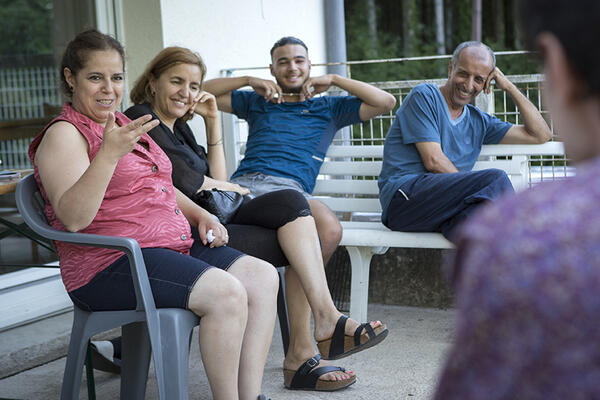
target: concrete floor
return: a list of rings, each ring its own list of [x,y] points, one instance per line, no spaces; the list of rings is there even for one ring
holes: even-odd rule
[[[450,310],[372,304],[369,308],[369,318],[381,320],[388,325],[390,333],[385,341],[373,348],[341,360],[336,364],[356,372],[358,379],[357,383],[346,389],[333,393],[302,391],[291,391],[284,388],[282,370],[283,353],[280,334],[277,324],[265,369],[263,384],[263,392],[272,399],[355,399],[429,399],[433,393],[438,372],[443,363],[444,354],[450,344],[454,312]],[[33,362],[36,356],[46,355],[45,360],[56,358],[63,354],[68,340],[72,319],[71,312],[49,318],[8,331],[0,333],[0,359],[2,363],[9,362],[27,364],[24,360],[32,361],[32,366],[46,361]],[[0,379],[0,399],[25,399],[30,400],[59,398],[65,359],[63,357],[9,377]],[[0,264],[27,262],[43,263],[54,260],[55,256],[44,250],[32,248],[28,240],[10,237],[0,241]],[[190,355],[190,399],[211,399],[207,378],[200,359],[196,333]],[[119,398],[120,376],[95,371],[97,400]],[[157,395],[152,366],[145,399],[156,399]],[[84,380],[80,398],[87,399]],[[12,268],[0,267],[0,272],[9,272]]]
[[[450,341],[454,311],[448,310],[394,306],[373,304],[369,308],[369,318],[383,320],[391,331],[387,339],[375,347],[342,360],[337,364],[353,371],[358,375],[358,382],[349,388],[333,393],[288,390],[283,387],[282,365],[283,353],[279,329],[276,329],[265,369],[262,391],[272,399],[310,400],[315,399],[407,399],[415,400],[430,398],[434,389],[437,375]],[[7,378],[0,380],[0,398],[17,399],[59,399],[65,357]],[[192,346],[190,364],[190,399],[211,399],[207,380],[200,360],[199,347],[195,339]],[[97,400],[119,398],[119,376],[96,371]],[[145,399],[157,399],[155,382],[152,371]],[[69,324],[70,318],[56,318],[56,324]],[[84,381],[80,398],[87,399]],[[46,320],[47,325],[54,322]]]

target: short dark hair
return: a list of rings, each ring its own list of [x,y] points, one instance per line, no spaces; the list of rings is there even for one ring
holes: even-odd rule
[[[536,49],[535,40],[539,33],[546,32],[554,34],[563,46],[567,58],[574,73],[585,82],[589,95],[600,96],[600,52],[596,51],[600,34],[600,2],[596,0],[580,0],[576,1],[556,0],[525,0],[520,3],[521,26],[529,48]]]
[[[125,54],[123,46],[116,39],[109,35],[104,34],[95,29],[91,29],[80,33],[71,41],[67,45],[63,53],[61,63],[59,74],[61,81],[61,88],[67,97],[72,97],[72,91],[66,80],[63,70],[68,67],[74,76],[87,64],[89,52],[96,51],[114,50],[118,52],[124,65]]]
[[[482,47],[488,51],[492,59],[493,69],[496,65],[496,59],[495,55],[493,51],[490,47],[479,41],[467,41],[459,44],[456,48],[453,53],[452,60],[452,64],[454,68],[458,62],[459,57],[462,50],[469,47]]]
[[[276,42],[275,43],[271,49],[270,52],[271,58],[276,48],[291,44],[300,45],[305,48],[308,53],[308,49],[305,43],[301,40],[295,37],[289,36],[287,36],[280,39]]]

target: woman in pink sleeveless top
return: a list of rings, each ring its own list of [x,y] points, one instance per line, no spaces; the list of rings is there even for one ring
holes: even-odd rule
[[[149,114],[133,121],[116,111],[121,102],[124,85],[124,56],[122,46],[114,39],[95,30],[80,33],[67,47],[62,59],[61,76],[63,88],[72,101],[64,104],[62,113],[47,126],[30,145],[29,154],[34,166],[36,180],[47,205],[45,211],[51,225],[57,229],[135,238],[140,243],[156,307],[185,307],[203,318],[199,330],[200,348],[214,399],[256,399],[260,392],[262,374],[274,327],[277,278],[275,270],[270,264],[225,246],[228,240],[226,229],[208,213],[179,192],[172,184],[170,160],[146,132],[158,124]],[[135,297],[127,258],[118,251],[57,243],[63,281],[76,306],[93,311],[135,308]],[[245,329],[249,318],[260,322],[252,329]],[[215,238],[209,244],[208,234],[210,230]]]

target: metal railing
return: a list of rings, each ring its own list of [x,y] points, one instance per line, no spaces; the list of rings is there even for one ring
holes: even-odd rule
[[[0,69],[0,121],[30,119],[41,118],[45,116],[44,104],[55,105],[59,105],[61,101],[59,86],[58,71],[53,65],[48,67],[10,68],[4,69]]]
[[[60,105],[61,99],[57,69],[53,66],[39,67],[9,68],[0,69],[0,121],[32,121],[49,117],[48,112],[49,106],[55,106]],[[12,168],[19,169],[32,167],[26,153],[32,137],[20,137],[0,141],[0,159],[2,163],[1,168]]]

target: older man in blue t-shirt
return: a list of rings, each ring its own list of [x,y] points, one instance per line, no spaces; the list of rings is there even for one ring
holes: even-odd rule
[[[380,199],[383,211],[382,222],[392,230],[416,232],[441,232],[450,239],[455,229],[477,206],[486,201],[493,200],[506,191],[514,191],[504,171],[493,169],[478,171],[471,171],[484,144],[543,143],[550,139],[552,134],[536,107],[502,73],[495,65],[495,57],[491,49],[480,42],[464,42],[457,47],[449,64],[447,82],[441,87],[431,84],[420,84],[411,91],[396,114],[396,118],[388,133],[385,141],[383,167],[379,177]],[[492,80],[513,99],[524,121],[524,125],[512,125],[487,114],[470,104],[482,90],[489,92]]]

